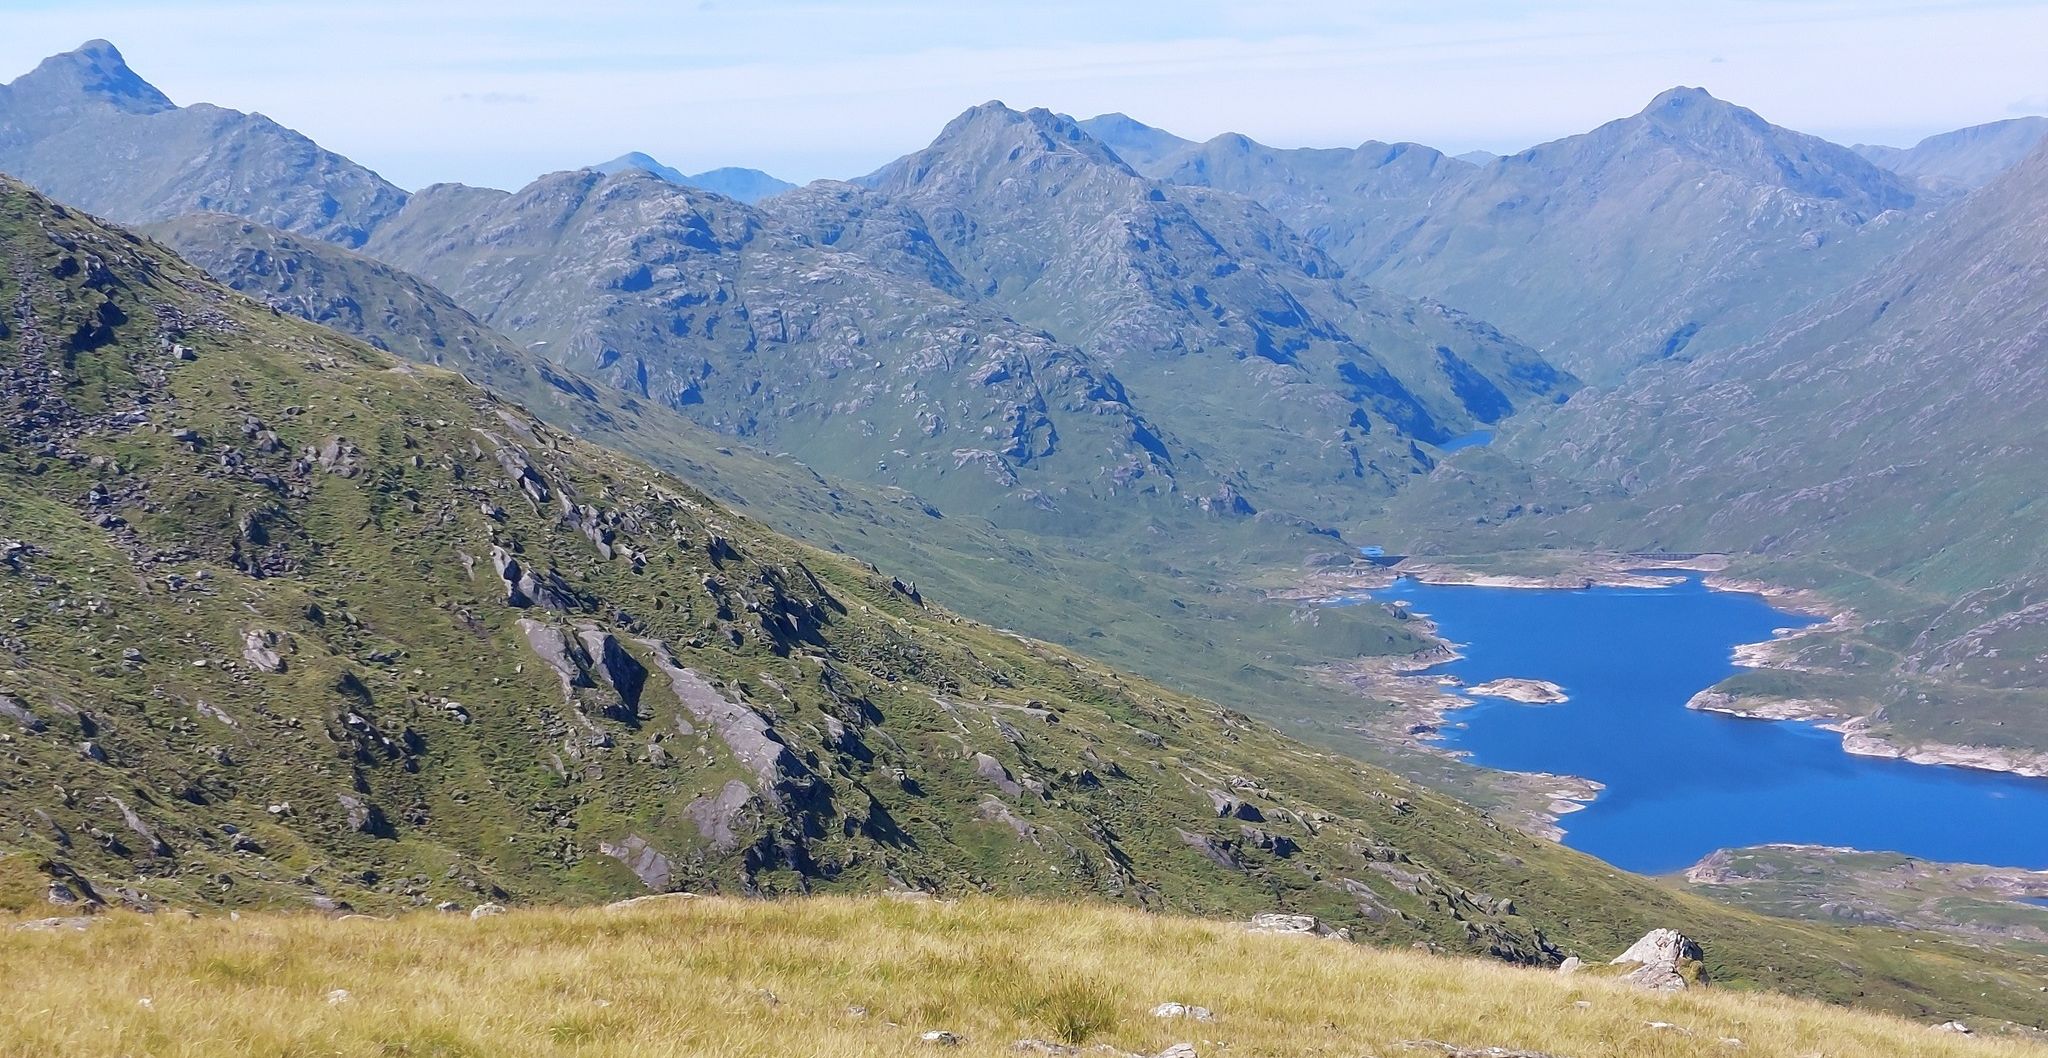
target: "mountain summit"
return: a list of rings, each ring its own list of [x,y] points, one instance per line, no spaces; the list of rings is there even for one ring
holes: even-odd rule
[[[0,97],[21,106],[38,105],[63,107],[80,101],[75,97],[85,97],[137,113],[151,113],[175,108],[170,99],[131,70],[119,50],[109,41],[92,39],[74,50],[47,57],[34,70],[0,89]]]
[[[608,175],[627,169],[636,169],[650,173],[673,184],[711,191],[748,204],[755,204],[766,198],[793,189],[798,186],[756,169],[733,167],[723,167],[695,174],[686,174],[657,160],[644,152],[634,151],[589,168]]]
[[[1796,306],[1831,292],[1903,242],[1900,212],[1915,205],[1916,193],[1904,180],[1842,147],[1784,128],[1696,87],[1663,91],[1637,114],[1503,158],[1437,196],[1381,245],[1354,245],[1343,260],[1372,280],[1400,290],[1443,298],[1508,327],[1583,376],[1607,380],[1636,363],[1749,337]]]
[[[361,246],[370,229],[405,203],[406,193],[367,169],[262,116],[204,104],[180,107],[129,68],[114,45],[98,40],[45,60],[33,71],[0,88],[0,169],[70,204],[124,222],[154,222],[197,211],[227,212],[349,246]]]
[[[996,100],[968,109],[947,124],[930,145],[873,173],[861,182],[894,193],[933,182],[984,181],[993,173],[1007,173],[1018,167],[1041,169],[1048,166],[1087,164],[1102,166],[1134,178],[1138,173],[1107,146],[1087,134],[1073,119],[1040,107],[1020,112]]]

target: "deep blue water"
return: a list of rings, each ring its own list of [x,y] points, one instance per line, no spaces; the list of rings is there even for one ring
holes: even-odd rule
[[[1730,649],[1807,620],[1774,610],[1758,596],[1710,591],[1694,577],[1681,586],[1663,589],[1535,590],[1423,585],[1403,579],[1373,598],[1404,601],[1432,618],[1467,657],[1429,670],[1459,676],[1467,685],[1510,676],[1549,680],[1562,685],[1570,701],[1541,707],[1485,698],[1447,716],[1443,742],[1489,767],[1584,776],[1607,785],[1590,807],[1562,818],[1567,844],[1639,873],[1664,873],[1688,866],[1717,848],[1776,842],[1814,843],[1899,852],[1940,860],[2048,869],[2048,780],[1852,756],[1842,751],[1839,736],[1807,723],[1751,720],[1685,709],[1687,699],[1735,671]]]
[[[2048,897],[2021,897],[2018,902],[2044,907],[2048,907]]]
[[[1483,446],[1491,442],[1494,437],[1494,430],[1478,430],[1449,439],[1438,446],[1441,451],[1450,452],[1472,447]]]

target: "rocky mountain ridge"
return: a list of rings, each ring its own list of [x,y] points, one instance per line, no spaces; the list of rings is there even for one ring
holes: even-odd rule
[[[350,246],[361,246],[370,230],[403,206],[407,194],[373,172],[264,117],[204,104],[179,107],[132,71],[112,44],[97,39],[74,51],[50,57],[31,72],[0,87],[0,170],[94,213],[133,223],[163,221],[189,212],[227,212]]]
[[[1378,938],[1545,961],[1564,943],[1612,951],[1652,923],[1677,923],[1710,945],[1714,980],[1767,980],[1790,972],[1828,995],[1873,986],[1894,1009],[1955,1008],[1956,974],[1970,976],[1968,1010],[2006,1010],[2025,979],[2008,967],[1982,973],[1937,947],[1916,956],[1905,986],[1856,978],[1848,949],[1896,943],[1883,935],[1812,939],[1814,957],[1787,956],[1780,926],[1665,892],[1367,767],[1290,742],[1254,722],[1074,656],[949,615],[901,579],[779,539],[670,477],[562,434],[449,374],[405,363],[227,292],[157,246],[0,183],[1,294],[11,309],[0,352],[16,404],[6,418],[0,492],[24,536],[5,545],[0,600],[6,611],[7,827],[33,861],[10,855],[8,893],[38,901],[389,908],[496,897],[577,900],[688,887],[748,893],[903,887],[1075,895],[1219,914],[1285,906]]]

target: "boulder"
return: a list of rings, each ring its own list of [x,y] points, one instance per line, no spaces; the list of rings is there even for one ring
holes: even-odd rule
[[[261,630],[252,630],[244,633],[243,659],[250,665],[260,671],[268,673],[280,673],[285,671],[287,664],[275,648],[278,638],[275,633]]]
[[[1204,1022],[1213,1020],[1213,1012],[1206,1007],[1193,1005],[1188,1005],[1177,1002],[1164,1002],[1153,1008],[1152,1015],[1156,1018],[1168,1019],[1175,1018],[1186,1018]]]
[[[614,635],[593,627],[584,627],[578,630],[578,637],[591,661],[591,671],[617,693],[618,706],[604,710],[608,716],[626,723],[637,723],[642,692],[648,675],[646,668],[626,650]]]
[[[1616,966],[1634,965],[1620,977],[1625,982],[1651,990],[1676,991],[1706,984],[1703,952],[1697,943],[1672,928],[1651,930],[1610,963]]]
[[[1246,928],[1249,932],[1307,936],[1330,937],[1349,940],[1350,930],[1339,927],[1333,927],[1313,916],[1282,913],[1261,913],[1253,916]]]
[[[486,917],[502,915],[506,913],[506,908],[500,904],[492,902],[487,902],[474,906],[470,912],[471,919],[476,920]]]
[[[36,733],[46,730],[46,723],[15,698],[5,695],[0,695],[0,716],[13,721],[26,731]]]
[[[91,926],[93,922],[91,918],[76,916],[52,917],[24,921],[15,924],[12,928],[18,931],[42,932],[55,931],[82,931]]]
[[[976,752],[973,758],[977,775],[995,786],[1008,796],[1015,797],[1021,795],[1022,789],[1005,766],[990,754]]]

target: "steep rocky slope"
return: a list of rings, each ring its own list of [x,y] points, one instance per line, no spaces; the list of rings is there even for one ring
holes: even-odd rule
[[[227,285],[284,311],[353,334],[416,361],[449,367],[529,408],[554,426],[636,456],[811,544],[882,562],[970,612],[997,614],[1005,625],[1073,645],[1191,691],[1246,708],[1368,757],[1391,761],[1485,804],[1505,804],[1495,779],[1442,759],[1399,752],[1359,738],[1350,723],[1365,705],[1299,676],[1304,667],[1364,653],[1409,652],[1423,645],[1403,624],[1371,606],[1305,616],[1289,603],[1156,566],[1118,561],[1097,543],[1005,529],[961,510],[940,511],[921,495],[826,478],[802,461],[759,454],[691,420],[666,403],[644,399],[553,363],[488,327],[417,277],[340,247],[217,215],[195,215],[149,229]],[[1241,526],[1224,519],[1195,546],[1227,553],[1252,546]],[[1277,696],[1272,689],[1291,683],[1298,692]]]
[[[1445,189],[1477,174],[1478,165],[1419,144],[1369,141],[1354,148],[1273,148],[1234,132],[1197,143],[1137,122],[1119,113],[1080,121],[1079,127],[1110,147],[1139,173],[1168,182],[1234,192],[1256,201],[1346,266],[1369,257],[1422,219]]]
[[[507,375],[525,369],[535,358],[484,325],[441,291],[403,272],[322,241],[223,213],[193,213],[138,229],[173,248],[234,289],[288,313],[355,336],[412,361],[450,367],[496,387],[509,386],[523,398],[525,387]]]
[[[1354,274],[1391,289],[1436,297],[1475,312],[1527,341],[1590,381],[1605,382],[1637,363],[1718,347],[1753,335],[1782,315],[1846,285],[1901,240],[1918,196],[1909,184],[1844,148],[1770,124],[1755,114],[1690,87],[1666,91],[1636,115],[1501,159],[1433,198],[1413,222],[1377,245],[1355,240],[1337,257]]]
[[[958,280],[910,219],[854,189],[820,186],[787,196],[821,238],[732,201],[629,170],[609,177],[587,170],[555,174],[446,226],[439,202],[455,190],[430,189],[377,234],[368,251],[439,285],[495,326],[540,346],[550,358],[765,448],[792,450],[830,474],[908,487],[946,508],[956,503],[1011,523],[1040,521],[1061,503],[1139,493],[1170,495],[1182,470],[1201,480],[1199,460],[1183,459],[1132,406],[1119,383],[1088,356],[943,291]],[[899,251],[894,261],[870,245],[851,253],[855,237]]]
[[[10,539],[0,571],[8,770],[0,778],[11,845],[34,856],[28,880],[10,862],[9,899],[388,908],[454,899],[588,899],[679,887],[755,892],[894,887],[1079,894],[1213,913],[1297,907],[1379,939],[1542,960],[1562,949],[1615,950],[1651,925],[1677,925],[1709,943],[1722,981],[1776,981],[1911,1012],[2022,1015],[2041,979],[2032,964],[1973,965],[1966,951],[1877,933],[1798,929],[1723,910],[1626,876],[1374,770],[1295,744],[1248,720],[1043,645],[955,618],[889,575],[804,548],[730,514],[684,484],[557,432],[449,374],[414,366],[239,298],[156,246],[0,184],[7,407],[0,480]]]
[[[1581,396],[1542,424],[1508,432],[1486,457],[1444,477],[1404,512],[1458,510],[1457,520],[1478,519],[1496,546],[1543,539],[1593,539],[1625,550],[1728,551],[1780,584],[1817,588],[1858,614],[1768,652],[1773,671],[1738,679],[1723,690],[1788,703],[1794,712],[1862,716],[1851,731],[1860,750],[1930,747],[1934,758],[2041,771],[2048,762],[2048,709],[2042,661],[2048,640],[2048,555],[2035,528],[2048,487],[2048,450],[2039,424],[2048,373],[2048,153],[2041,151],[1947,212],[1939,229],[1839,296],[1788,319],[1769,337],[1726,353],[1639,373],[1625,390]],[[1520,459],[1519,470],[1490,460]]]
[[[2030,116],[1983,124],[1929,137],[1910,148],[1858,144],[1853,150],[1879,166],[1939,190],[1971,190],[1984,185],[2028,156],[2048,137],[2048,117]]]
[[[1263,492],[1274,506],[1315,518],[1340,519],[1364,497],[1382,495],[1433,461],[1415,443],[1440,444],[1522,407],[1562,398],[1574,382],[1493,328],[1434,302],[1412,301],[1343,283],[1327,257],[1268,213],[1242,197],[1148,181],[1069,119],[1041,110],[1019,112],[993,102],[962,113],[929,146],[878,171],[863,182],[921,214],[938,245],[975,291],[1013,316],[1092,350],[1138,394],[1173,394],[1148,412],[1179,437],[1201,438],[1211,463],[1233,467],[1254,508]]]
[[[1346,267],[1368,260],[1420,222],[1453,187],[1477,176],[1477,167],[1420,144],[1369,141],[1354,148],[1275,149],[1231,133],[1191,147],[1168,158],[1160,178],[1177,184],[1208,187],[1242,194],[1262,204]]]
[[[110,43],[95,40],[74,51],[50,57],[30,73],[0,87],[0,170],[25,180],[61,200],[125,222],[159,221],[193,211],[223,211],[351,246],[361,245],[370,229],[405,203],[405,193],[369,170],[264,117],[205,104],[179,107],[133,72]]]

